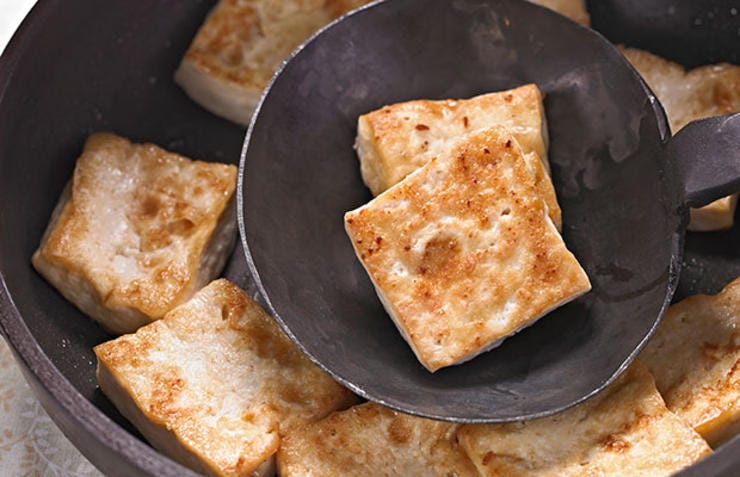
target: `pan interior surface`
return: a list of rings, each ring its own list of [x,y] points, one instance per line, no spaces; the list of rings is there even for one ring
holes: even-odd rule
[[[253,124],[243,160],[243,216],[246,247],[272,312],[311,357],[358,393],[395,408],[426,416],[471,421],[502,421],[547,414],[569,406],[605,385],[628,360],[656,323],[676,284],[676,257],[681,243],[678,189],[661,147],[663,117],[625,61],[601,37],[544,9],[523,2],[466,0],[455,2],[398,0],[370,7],[329,28],[298,52],[274,81]],[[353,144],[358,116],[387,104],[417,98],[458,98],[515,87],[533,81],[544,91],[551,140],[550,155],[554,183],[563,209],[564,239],[591,277],[594,290],[485,354],[465,364],[430,374],[421,366],[384,311],[344,231],[342,215],[372,199],[361,179]]]
[[[194,158],[236,163],[245,131],[200,109],[170,79],[190,40],[215,0],[192,2],[152,0],[125,0],[61,2],[41,1],[0,60],[0,258],[0,273],[8,294],[0,298],[0,320],[35,392],[65,434],[107,475],[189,476],[194,475],[144,444],[132,426],[121,417],[97,388],[93,346],[111,338],[55,291],[30,267],[30,259],[88,133],[109,130],[139,141],[151,141]],[[318,157],[319,168],[346,185],[336,190],[347,203],[332,209],[340,213],[370,198],[360,180],[355,157],[345,149],[352,144],[355,116],[388,102],[418,97],[465,96],[539,79],[531,69],[511,78],[496,74],[494,63],[484,68],[487,76],[477,77],[475,71],[446,73],[434,84],[416,74],[407,78],[416,81],[395,93],[376,75],[372,86],[380,89],[370,98],[360,89],[345,90],[361,101],[349,109],[335,108],[328,115],[339,129],[339,138],[319,123],[314,133],[304,131],[305,142],[291,154],[315,160],[302,152],[315,141],[339,141],[341,163],[335,172],[323,156]],[[391,357],[412,358],[380,307],[359,265],[345,258],[333,260],[331,255],[351,253],[350,246],[337,236],[338,247],[318,247],[327,259],[348,269],[332,269],[330,277],[318,284],[301,282],[289,292],[307,301],[311,294],[338,289],[355,310],[362,311],[358,319],[387,344]],[[591,159],[569,174],[570,155],[584,148],[575,136],[553,137],[552,152],[557,190],[570,184],[571,196],[563,196],[568,244],[589,232],[580,223],[579,209],[574,209],[580,197],[608,202],[608,191],[597,192],[584,186],[615,166],[595,163],[609,149],[605,142],[592,145]],[[740,275],[737,226],[727,234],[689,235],[687,245],[697,275],[685,274],[680,287],[687,293],[708,292],[704,280]],[[637,263],[612,263],[605,259],[588,264],[593,284],[612,291],[593,303],[586,301],[574,306],[586,309],[625,299],[622,269],[641,267]],[[577,75],[539,85],[548,91],[547,110],[573,111],[587,129],[601,129],[591,121],[588,104],[567,106],[579,79]],[[689,470],[687,476],[736,475],[738,438]],[[265,216],[280,223],[267,230],[249,229],[264,241],[298,233],[304,222],[280,221],[275,209]],[[254,288],[240,249],[236,251],[224,275],[252,293]],[[348,353],[356,367],[369,366],[379,382],[385,381],[387,372],[364,353]],[[590,10],[596,26],[616,20],[610,11]],[[340,328],[328,329],[325,345],[344,346]],[[539,349],[508,352],[532,357],[534,365],[540,366]],[[322,314],[299,314],[306,320],[331,319],[327,310],[317,307]],[[647,217],[656,210],[646,210],[632,216],[626,207],[616,217]],[[477,38],[496,38],[496,30],[487,31],[483,20]],[[483,42],[480,53],[500,51],[496,42]],[[392,51],[389,41],[381,41],[377,58]],[[656,273],[655,290],[668,288],[662,274]],[[304,264],[302,259],[283,274],[285,281]],[[341,214],[311,226],[316,231],[321,223],[340,224]],[[662,173],[664,165],[658,153],[653,173]],[[565,335],[554,322],[548,330],[558,338]],[[426,378],[412,369],[407,375],[423,384]],[[586,242],[576,252],[583,261],[590,245]],[[609,97],[617,94],[602,86],[593,90]],[[357,66],[363,74],[371,74],[369,61]],[[272,115],[276,131],[285,124]],[[325,201],[333,201],[328,194],[312,193]],[[608,241],[600,250],[617,240],[599,232]],[[259,262],[263,281],[269,271]],[[437,59],[441,71],[450,60]],[[457,386],[450,378],[438,386]],[[640,227],[629,243],[639,241]],[[601,130],[604,140],[615,131]],[[439,11],[438,2],[428,1],[429,6]],[[609,329],[619,336],[623,331],[616,326]],[[352,337],[362,334],[348,325]],[[397,30],[394,38],[409,41]],[[647,120],[647,131],[653,131],[652,120]],[[404,80],[390,76],[396,86]],[[402,59],[392,54],[400,68]],[[326,208],[313,219],[329,213]],[[299,204],[292,204],[293,217]],[[600,220],[609,221],[606,211]]]

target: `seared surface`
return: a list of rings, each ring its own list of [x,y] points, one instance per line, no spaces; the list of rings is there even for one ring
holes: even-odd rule
[[[221,0],[209,15],[188,49],[176,74],[176,80],[194,100],[210,111],[240,124],[247,125],[262,92],[276,70],[289,53],[322,27],[341,15],[369,1],[368,0]]]
[[[715,447],[740,432],[740,279],[737,279],[715,296],[699,295],[688,298],[670,307],[655,335],[640,357],[654,375],[658,389],[664,398],[669,409],[704,436]]]
[[[133,144],[123,138],[107,133],[91,135],[77,163],[73,178],[59,202],[33,261],[35,268],[68,299],[111,332],[120,334],[134,331],[140,326],[161,317],[219,274],[230,253],[235,237],[235,222],[231,205],[236,183],[236,168],[232,165],[193,161],[150,144]]]
[[[176,460],[199,471],[218,476],[244,476],[265,464],[278,449],[282,433],[351,404],[355,398],[306,358],[263,310],[238,287],[223,279],[214,282],[196,294],[191,300],[168,313],[163,319],[142,328],[137,332],[97,346],[95,350],[99,361],[98,376],[101,389],[128,419],[132,421],[152,445]]]
[[[378,195],[399,182],[435,157],[446,154],[453,145],[464,135],[495,126],[509,127],[524,151],[526,163],[535,180],[536,188],[548,207],[549,214],[557,228],[561,228],[561,213],[548,171],[547,152],[547,128],[542,96],[536,85],[530,84],[512,90],[487,94],[464,100],[416,100],[390,105],[361,116],[358,121],[357,151],[360,160],[363,179],[374,195]]]
[[[574,408],[554,416],[520,423],[489,425],[467,425],[461,428],[458,435],[461,444],[483,476],[532,477],[556,476],[560,477],[607,476],[667,476],[691,464],[711,451],[700,436],[666,408],[648,371],[639,363],[634,363],[618,380],[597,396]]]
[[[586,9],[585,0],[530,0],[536,3],[545,6],[582,24],[588,26],[590,25],[590,17]]]
[[[416,477],[437,476],[478,477],[478,472],[457,444],[455,435],[458,425],[415,417],[393,411],[373,403],[366,403],[335,414],[289,434],[283,442],[277,457],[278,468],[281,477],[368,477],[395,477],[399,476]]]
[[[500,343],[502,339],[530,324],[548,311],[590,290],[589,280],[546,214],[546,207],[536,192],[534,181],[525,164],[522,150],[507,129],[491,128],[465,137],[448,153],[435,159],[366,205],[346,214],[345,225],[357,255],[373,280],[381,300],[421,362],[431,371],[466,360]]]

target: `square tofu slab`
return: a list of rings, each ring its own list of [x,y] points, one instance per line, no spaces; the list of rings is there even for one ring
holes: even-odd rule
[[[688,298],[670,307],[653,338],[640,356],[641,361],[646,364],[655,377],[658,389],[664,398],[669,409],[698,431],[712,446],[716,446],[740,432],[740,279],[736,279],[716,296],[700,295]]]
[[[319,29],[348,11],[369,2],[371,0],[221,0],[212,11],[196,35],[185,55],[175,75],[175,79],[190,97],[212,113],[243,125],[248,125],[253,111],[274,72],[292,51]]]
[[[76,165],[73,177],[62,195],[40,244],[32,259],[34,267],[70,301],[110,332],[118,334],[135,331],[139,327],[161,317],[168,311],[188,298],[220,273],[232,249],[236,231],[232,197],[235,189],[237,169],[232,165],[194,161],[150,144],[133,144],[123,138],[107,133],[97,133],[88,139]]]
[[[277,462],[280,477],[302,477],[311,476],[334,477],[396,477],[400,476],[417,477],[435,476],[478,477],[478,473],[472,463],[460,448],[456,440],[457,425],[407,415],[392,411],[373,403],[366,403],[335,414],[289,434],[284,440],[278,453]]]
[[[142,328],[137,332],[97,346],[95,352],[98,358],[98,381],[103,392],[140,431],[154,447],[181,463],[205,474],[219,476],[273,475],[274,455],[279,446],[282,433],[352,404],[355,398],[306,358],[263,310],[238,287],[223,279],[214,282],[197,293],[191,300],[168,313],[163,319]]]
[[[458,433],[460,443],[483,476],[532,477],[634,476],[668,476],[698,460],[710,452],[708,445],[700,436],[666,408],[648,371],[636,362],[619,379],[600,394],[584,403],[557,415],[520,423],[463,426]]]
[[[345,214],[345,227],[360,260],[370,276],[387,311],[424,366],[431,371],[467,360],[498,345],[506,337],[529,325],[550,311],[590,290],[589,280],[547,215],[545,205],[536,192],[533,178],[527,169],[520,146],[507,129],[491,128],[466,136],[446,154],[435,158],[366,205]]]
[[[727,63],[700,67],[687,72],[682,66],[645,51],[622,47],[621,51],[642,76],[659,99],[665,110],[672,130],[674,134],[692,121],[712,116],[740,112],[740,66]],[[737,195],[720,199],[701,208],[691,210],[691,219],[688,229],[695,231],[710,231],[732,228],[737,201]]]
[[[544,200],[554,224],[560,230],[561,222],[561,212],[548,171],[547,150],[547,128],[541,93],[535,84],[530,84],[512,90],[478,96],[467,100],[444,100],[438,101],[418,100],[390,105],[361,116],[358,120],[358,131],[356,146],[364,182],[376,196],[399,182],[435,157],[445,153],[463,136],[478,130],[498,126],[509,127],[522,148],[527,166],[534,178],[537,191]]]
[[[582,24],[588,26],[590,25],[590,17],[586,9],[585,0],[531,0],[533,2],[549,8]]]

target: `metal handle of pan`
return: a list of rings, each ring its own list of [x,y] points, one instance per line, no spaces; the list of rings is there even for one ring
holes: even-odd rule
[[[740,113],[712,117],[690,123],[671,139],[668,145],[672,160],[677,161],[684,177],[685,205],[692,207],[700,207],[720,198],[740,191]]]

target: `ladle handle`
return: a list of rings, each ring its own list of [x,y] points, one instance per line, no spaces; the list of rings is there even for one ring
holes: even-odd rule
[[[684,178],[685,204],[691,207],[701,207],[720,198],[740,191],[740,113],[712,117],[690,123],[675,135],[668,144],[671,160],[677,161]]]

